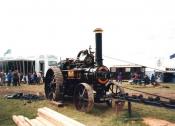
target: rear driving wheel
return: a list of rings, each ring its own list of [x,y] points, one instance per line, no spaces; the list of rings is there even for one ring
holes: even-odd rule
[[[63,96],[63,92],[61,91],[61,87],[63,83],[63,76],[61,71],[60,68],[56,67],[53,67],[49,68],[46,74],[45,81],[45,92],[46,98],[52,100],[56,101],[61,100]]]

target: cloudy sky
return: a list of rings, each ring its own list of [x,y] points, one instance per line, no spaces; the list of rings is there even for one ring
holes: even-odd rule
[[[171,54],[175,53],[175,1],[173,0],[85,0],[87,1],[79,0],[0,0],[0,56],[2,56],[7,49],[12,49],[12,54],[20,56],[28,56],[42,54],[53,54],[59,57],[76,57],[79,50],[86,49],[91,45],[94,49],[95,43],[93,30],[97,27],[101,27],[104,31],[103,36],[103,55],[145,65],[153,63],[155,59],[168,59]],[[103,59],[107,61],[115,62],[106,57]]]

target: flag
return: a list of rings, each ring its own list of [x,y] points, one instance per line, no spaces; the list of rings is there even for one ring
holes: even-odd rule
[[[8,54],[11,54],[11,49],[7,49],[7,50],[4,54],[4,56]]]
[[[175,52],[174,54],[170,56],[170,60],[171,59],[175,58]]]
[[[170,60],[171,59],[175,58],[175,54],[173,54],[170,56]]]

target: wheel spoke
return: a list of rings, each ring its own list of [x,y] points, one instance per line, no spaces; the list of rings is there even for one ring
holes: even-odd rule
[[[81,95],[83,98],[85,91],[85,90],[84,88],[82,95]]]

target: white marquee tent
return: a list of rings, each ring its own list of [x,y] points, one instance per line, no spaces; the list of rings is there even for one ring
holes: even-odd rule
[[[10,71],[11,69],[11,71],[18,70],[18,71],[23,73],[24,74],[28,74],[29,72],[32,73],[36,71],[36,72],[40,72],[41,71],[45,74],[47,69],[48,69],[49,66],[56,65],[57,63],[58,58],[56,56],[52,55],[40,55],[38,56],[23,57],[15,56],[10,56],[0,57],[0,71],[2,71],[6,73]]]

